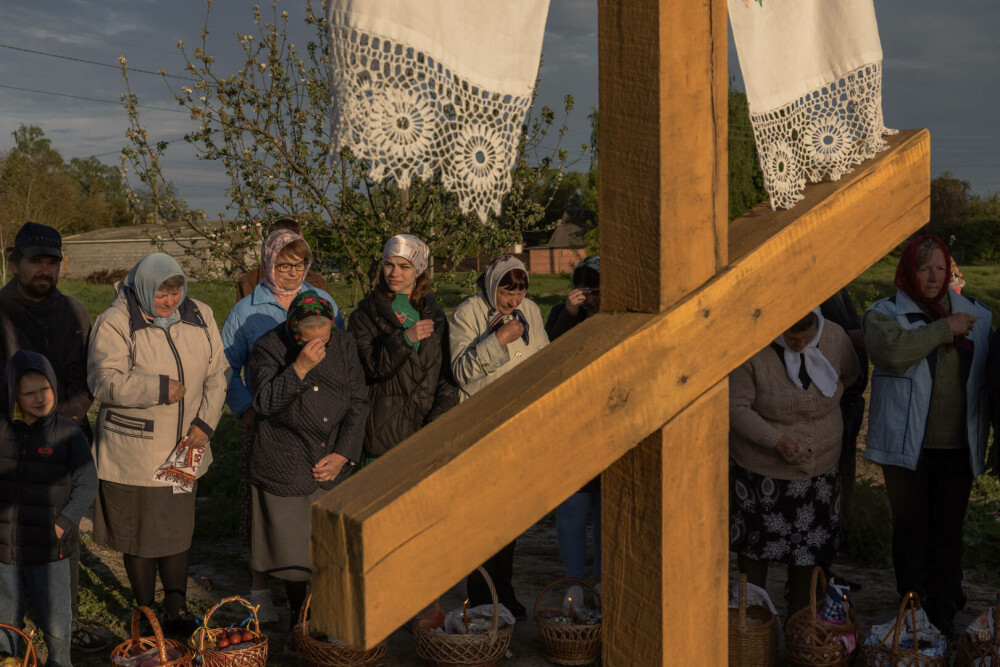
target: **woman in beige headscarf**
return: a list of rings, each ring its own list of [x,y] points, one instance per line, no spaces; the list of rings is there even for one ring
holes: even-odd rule
[[[491,383],[546,346],[549,342],[538,306],[525,296],[529,283],[527,269],[519,259],[509,254],[494,259],[479,280],[480,292],[462,302],[455,310],[450,321],[451,368],[464,399]],[[526,618],[526,609],[515,597],[511,581],[515,542],[511,543],[484,564],[495,584],[499,600],[519,619]],[[492,598],[480,574],[474,573],[468,578],[467,587],[471,605],[488,604]]]

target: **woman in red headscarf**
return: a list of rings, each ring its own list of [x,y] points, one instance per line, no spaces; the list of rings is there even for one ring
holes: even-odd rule
[[[881,465],[892,510],[893,532],[893,560],[899,595],[917,591],[931,620],[945,635],[953,634],[955,612],[965,606],[961,565],[962,525],[974,476],[982,474],[989,430],[985,366],[988,352],[992,312],[981,304],[949,289],[951,258],[946,245],[935,236],[921,236],[909,243],[900,260],[895,277],[896,295],[872,304],[865,314],[862,326],[867,347],[873,366],[866,458]]]

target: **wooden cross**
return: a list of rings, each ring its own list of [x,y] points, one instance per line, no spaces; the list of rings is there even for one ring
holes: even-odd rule
[[[793,210],[772,212],[765,204],[727,226],[727,5],[726,1],[599,0],[602,311],[396,448],[375,465],[328,494],[313,507],[314,621],[327,632],[355,645],[373,646],[603,470],[604,664],[617,667],[724,664],[727,658],[728,444],[728,373],[906,238],[929,218],[929,135],[926,130],[904,131],[889,139],[890,148],[837,182],[811,185]]]

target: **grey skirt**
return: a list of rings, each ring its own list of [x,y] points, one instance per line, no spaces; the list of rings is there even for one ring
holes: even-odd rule
[[[308,496],[276,496],[253,485],[251,492],[252,498],[252,530],[251,563],[253,569],[286,581],[309,581],[311,574],[310,544],[311,528],[311,505],[326,493],[322,488],[318,488]]]
[[[123,553],[146,558],[156,558],[182,553],[190,548],[194,527],[195,505],[197,481],[193,493],[174,494],[171,487],[140,487],[101,480],[95,505],[93,539],[98,544]]]

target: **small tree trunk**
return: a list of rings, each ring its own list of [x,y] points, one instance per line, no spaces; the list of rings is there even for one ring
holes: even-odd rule
[[[403,231],[406,232],[410,231],[412,217],[409,205],[409,188],[400,188],[401,203],[401,207],[404,217]]]

